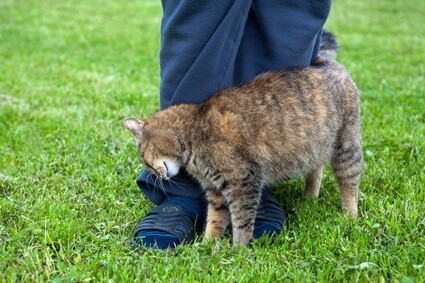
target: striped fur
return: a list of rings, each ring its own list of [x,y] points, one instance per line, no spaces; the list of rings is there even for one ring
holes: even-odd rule
[[[342,205],[350,215],[357,217],[358,195],[362,163],[362,146],[359,91],[344,67],[328,57],[322,56],[313,66],[262,74],[247,84],[220,91],[203,104],[180,104],[155,113],[137,128],[131,129],[135,136],[145,164],[157,164],[161,158],[167,158],[182,167],[201,183],[209,201],[206,234],[207,239],[221,236],[231,222],[234,245],[248,245],[253,238],[253,225],[260,199],[262,187],[285,178],[295,178],[306,175],[306,186],[303,194],[307,196],[318,196],[321,182],[323,166],[330,162],[339,185]],[[147,168],[161,178],[163,168]]]

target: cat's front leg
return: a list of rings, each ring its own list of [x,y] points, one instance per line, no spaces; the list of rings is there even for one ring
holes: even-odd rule
[[[233,243],[236,246],[248,246],[253,238],[254,223],[261,196],[261,182],[255,178],[245,178],[239,182],[231,184],[222,192],[229,205],[232,225]],[[248,181],[247,179],[253,179]]]
[[[230,222],[230,215],[227,203],[222,194],[211,190],[211,191],[207,190],[206,192],[208,200],[208,209],[206,230],[205,232],[207,240],[217,238],[223,235]]]

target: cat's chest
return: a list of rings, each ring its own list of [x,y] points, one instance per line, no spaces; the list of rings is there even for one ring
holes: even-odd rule
[[[200,181],[205,178],[205,165],[201,162],[198,161],[198,162],[194,160],[194,161],[188,163],[185,168],[187,172],[199,181]]]
[[[208,187],[211,183],[215,176],[217,171],[210,163],[205,161],[205,159],[199,158],[194,158],[188,162],[185,167],[186,171],[193,177],[204,187]]]

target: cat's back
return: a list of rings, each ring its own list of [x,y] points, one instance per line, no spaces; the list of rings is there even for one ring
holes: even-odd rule
[[[358,92],[347,71],[340,65],[334,61],[324,61],[310,67],[266,73],[258,76],[252,81],[246,84],[219,92],[201,106],[204,136],[208,136],[208,141],[204,147],[223,154],[240,151],[248,158],[255,160],[266,167],[277,162],[285,161],[285,164],[293,164],[293,171],[288,172],[288,176],[304,170],[310,165],[323,163],[331,154],[335,139],[339,130],[344,123],[345,114],[358,112]],[[273,175],[279,172],[268,172]]]
[[[265,73],[258,76],[250,82],[240,86],[220,91],[203,105],[207,110],[207,119],[212,123],[219,126],[222,132],[225,128],[232,132],[238,131],[242,137],[245,132],[251,140],[254,135],[262,135],[268,128],[273,131],[290,128],[300,130],[304,128],[311,128],[314,123],[316,127],[331,123],[337,124],[347,105],[347,100],[357,100],[358,92],[348,73],[343,66],[332,60],[319,60],[314,66]]]

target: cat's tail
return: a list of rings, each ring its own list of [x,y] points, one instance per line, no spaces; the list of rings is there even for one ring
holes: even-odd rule
[[[335,35],[332,33],[328,31],[324,30],[322,36],[319,52],[319,56],[322,56],[330,58],[335,60],[337,56],[338,50],[338,42]]]

